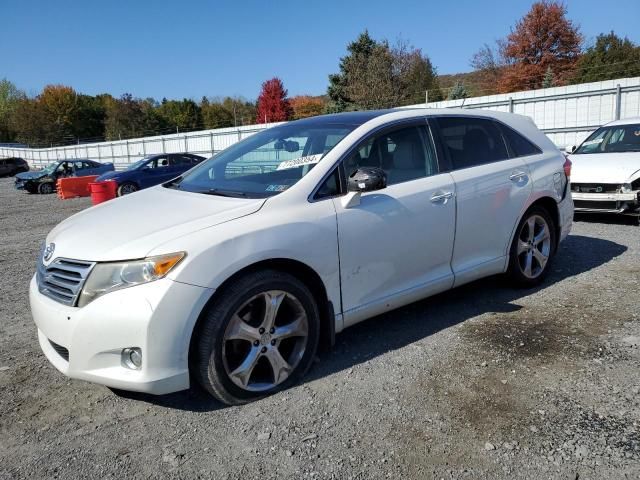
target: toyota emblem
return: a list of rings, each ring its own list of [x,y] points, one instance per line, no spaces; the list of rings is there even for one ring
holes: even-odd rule
[[[43,260],[44,262],[48,262],[52,257],[55,249],[55,244],[53,243],[49,243],[51,244],[47,245],[44,251],[43,256]]]

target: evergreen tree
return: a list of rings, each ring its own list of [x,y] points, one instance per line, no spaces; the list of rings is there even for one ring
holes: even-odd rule
[[[595,44],[587,49],[578,62],[576,75],[572,83],[580,83],[600,81],[619,78],[640,76],[640,46],[636,45],[627,38],[620,38],[613,31],[607,34],[600,34],[597,38]]]
[[[457,80],[454,86],[450,90],[448,95],[447,100],[452,100],[463,99],[468,97],[468,93],[463,83]]]

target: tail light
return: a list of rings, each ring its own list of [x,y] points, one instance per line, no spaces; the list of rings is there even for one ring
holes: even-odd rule
[[[569,178],[571,175],[572,163],[568,157],[568,156],[565,155],[565,161],[563,165],[563,169],[566,177]]]

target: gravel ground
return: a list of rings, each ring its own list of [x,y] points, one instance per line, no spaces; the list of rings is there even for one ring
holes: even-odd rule
[[[119,396],[105,387],[68,379],[54,369],[40,352],[27,303],[27,288],[39,246],[50,229],[62,219],[90,205],[88,199],[60,201],[54,196],[30,195],[13,191],[10,178],[0,180],[0,385],[0,478],[340,478],[556,478],[569,479],[640,478],[640,321],[637,302],[640,289],[640,228],[627,221],[607,218],[577,219],[572,234],[562,245],[551,275],[541,288],[526,291],[509,288],[501,278],[486,279],[359,324],[338,336],[336,348],[320,357],[301,386],[243,407],[224,407],[197,390],[158,397],[135,394]]]

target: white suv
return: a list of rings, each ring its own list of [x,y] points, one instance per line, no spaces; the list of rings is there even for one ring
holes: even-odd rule
[[[189,388],[192,377],[222,402],[238,405],[296,383],[310,366],[319,345],[331,345],[336,332],[372,316],[485,276],[507,272],[520,284],[530,287],[543,279],[559,243],[571,229],[573,209],[568,180],[570,164],[529,118],[504,113],[457,110],[386,110],[322,116],[284,124],[252,135],[168,183],[92,207],[65,220],[49,234],[30,287],[30,300],[41,347],[54,366],[68,376],[122,389],[162,394]]]

